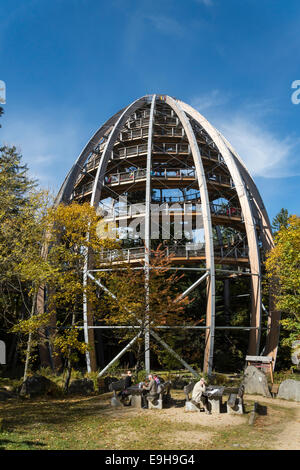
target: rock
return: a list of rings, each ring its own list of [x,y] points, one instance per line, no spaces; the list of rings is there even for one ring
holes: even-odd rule
[[[35,376],[28,377],[22,385],[20,391],[20,395],[29,395],[30,397],[51,394],[57,391],[57,385],[46,377],[39,375],[33,375]]]
[[[250,394],[256,394],[271,398],[271,396],[267,381],[267,378],[265,374],[254,366],[248,366],[245,370],[244,375],[243,382],[242,382],[245,388],[245,393]]]
[[[92,380],[90,379],[85,378],[83,379],[77,379],[72,381],[69,387],[69,393],[72,394],[80,394],[87,395],[91,393],[94,393],[94,384]]]
[[[0,391],[0,401],[5,401],[10,398],[13,398],[13,394],[9,391],[4,388],[1,388]]]
[[[288,379],[284,381],[280,384],[277,396],[277,398],[282,398],[288,400],[293,400],[299,402],[300,400],[300,381]]]
[[[298,366],[299,369],[300,365],[300,340],[297,340],[292,343],[292,349],[291,360],[294,365]]]

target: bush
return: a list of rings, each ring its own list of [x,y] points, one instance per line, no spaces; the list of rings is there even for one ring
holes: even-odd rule
[[[136,378],[137,383],[142,382],[144,382],[147,377],[148,374],[147,374],[146,370],[142,369],[144,370],[141,370],[137,373]]]
[[[291,379],[294,380],[299,380],[300,382],[300,373],[296,372],[294,373],[292,369],[287,369],[289,370],[283,370],[274,372],[274,382],[276,383],[280,383],[284,381],[285,380]]]
[[[97,390],[98,388],[98,377],[99,371],[95,371],[97,372],[93,372],[87,373],[85,374],[85,378],[91,379],[92,380],[94,385],[94,389]]]

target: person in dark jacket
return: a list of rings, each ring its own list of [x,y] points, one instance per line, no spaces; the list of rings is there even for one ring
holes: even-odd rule
[[[131,386],[132,384],[132,374],[130,370],[128,370],[124,382],[124,386],[123,390],[117,395],[119,396],[123,399],[124,398],[128,395],[127,390],[127,388]]]
[[[130,370],[128,370],[127,373],[127,375],[125,379],[124,389],[126,389],[132,385],[132,374]]]

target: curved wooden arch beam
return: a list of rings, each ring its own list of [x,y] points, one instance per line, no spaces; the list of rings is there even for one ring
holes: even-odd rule
[[[207,286],[207,300],[206,323],[210,328],[206,330],[206,339],[204,361],[204,371],[211,375],[213,364],[214,338],[215,334],[215,280],[214,251],[212,225],[209,198],[207,187],[205,174],[199,148],[197,143],[196,138],[189,120],[182,106],[182,103],[168,96],[166,96],[166,102],[174,111],[178,117],[183,127],[190,145],[196,170],[201,199],[205,240],[206,266],[210,274]]]
[[[236,159],[242,175],[254,198],[255,207],[261,221],[261,237],[264,249],[267,251],[272,249],[274,245],[271,226],[268,215],[258,189],[245,165],[237,152],[233,148],[222,134],[221,135],[224,141]],[[265,350],[264,354],[273,358],[273,367],[275,367],[279,341],[280,329],[281,312],[276,309],[274,303],[274,296],[271,289],[270,291],[269,296],[269,306],[268,325]]]
[[[108,132],[114,125],[117,120],[122,112],[126,108],[123,108],[102,125],[88,142],[78,157],[65,179],[59,191],[55,200],[55,206],[62,202],[69,202],[71,194],[74,188],[75,183],[79,175],[86,160],[91,152],[92,152],[99,142]]]
[[[131,103],[119,116],[115,123],[106,143],[97,171],[94,182],[90,204],[92,206],[97,207],[99,203],[101,196],[101,192],[103,185],[104,178],[107,166],[113,147],[121,128],[129,117],[132,114],[146,103],[149,102],[149,97],[145,96]]]
[[[263,245],[265,250],[269,250],[274,247],[274,244],[271,226],[269,218],[262,199],[258,189],[251,176],[247,168],[237,152],[235,150],[223,135],[218,131],[220,135],[235,159],[237,165],[243,178],[254,198],[255,208],[258,214],[262,225],[261,228],[261,236]]]
[[[145,264],[149,266],[149,260],[151,245],[151,225],[150,221],[151,203],[151,180],[152,158],[152,150],[153,134],[153,130],[155,107],[156,95],[153,95],[150,111],[148,136],[147,151],[146,181],[145,208],[146,209],[145,220]]]
[[[249,344],[249,354],[255,355],[259,355],[259,349],[261,330],[261,305],[262,301],[261,296],[261,274],[259,250],[254,218],[248,192],[236,161],[217,130],[197,111],[189,105],[178,100],[184,111],[190,115],[197,122],[201,125],[216,145],[226,164],[233,180],[239,199],[243,214],[249,249],[249,258],[251,271],[252,299],[251,327],[257,328],[251,330]]]

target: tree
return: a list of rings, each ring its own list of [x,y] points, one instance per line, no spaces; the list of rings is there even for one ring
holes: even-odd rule
[[[83,297],[84,293],[88,297],[90,305],[93,306],[97,300],[95,284],[90,283],[83,285],[83,273],[85,266],[87,252],[92,252],[96,263],[102,249],[112,247],[115,242],[109,239],[100,239],[97,234],[97,227],[99,219],[94,208],[87,203],[83,205],[73,203],[69,205],[61,204],[57,207],[50,208],[47,213],[43,240],[44,246],[44,257],[40,246],[39,258],[45,269],[50,274],[39,279],[38,286],[47,285],[48,301],[44,311],[32,314],[26,320],[22,320],[15,328],[15,330],[37,335],[51,320],[52,331],[49,340],[54,351],[58,351],[65,358],[67,372],[64,390],[68,390],[72,367],[79,360],[79,355],[87,352],[87,346],[80,336],[81,329],[77,328],[83,324],[82,317]],[[36,281],[36,273],[31,269],[32,280]]]
[[[287,227],[288,225],[289,214],[287,209],[282,208],[278,214],[273,218],[272,224],[272,228],[275,233],[279,231],[281,228],[282,227]]]
[[[97,301],[96,284],[89,282],[84,286],[83,279],[83,274],[87,257],[93,257],[95,265],[99,265],[99,259],[102,249],[115,247],[115,241],[108,238],[99,238],[97,231],[99,220],[96,210],[87,203],[83,204],[73,203],[69,205],[61,204],[50,212],[50,220],[52,227],[50,242],[51,246],[48,255],[49,262],[59,268],[58,275],[51,287],[52,292],[51,303],[56,307],[59,328],[67,325],[72,328],[63,332],[59,329],[53,344],[60,349],[67,361],[67,375],[65,387],[67,390],[72,366],[78,359],[78,352],[82,353],[86,345],[79,341],[79,331],[78,326],[83,324],[82,310],[83,306],[83,295],[88,299],[89,310],[92,311]],[[93,331],[89,331],[90,344],[94,343]],[[62,344],[68,344],[67,348]]]
[[[56,269],[41,255],[44,239],[48,224],[47,219],[47,214],[49,206],[49,198],[47,192],[39,191],[32,192],[19,217],[15,216],[13,221],[18,230],[16,234],[13,227],[12,229],[11,241],[14,243],[10,248],[9,254],[11,259],[10,267],[12,280],[16,280],[18,284],[18,291],[23,303],[24,311],[20,321],[11,330],[16,333],[21,332],[28,333],[28,337],[24,373],[24,381],[26,380],[33,344],[33,336],[35,329],[45,323],[50,316],[36,315],[38,293],[40,285],[50,282],[56,274]]]
[[[300,262],[300,217],[293,215],[288,218],[287,223],[282,223],[281,227],[275,237],[275,247],[269,252],[266,262],[267,277],[274,286],[276,308],[284,313],[281,322],[283,327],[289,334],[283,341],[284,345],[291,346],[294,340],[300,340],[300,278],[299,274]]]
[[[180,298],[180,290],[178,286],[181,276],[175,271],[170,271],[170,260],[159,246],[155,251],[151,251],[149,277],[147,279],[146,269],[135,269],[129,264],[115,261],[110,265],[111,272],[97,273],[97,277],[110,292],[103,291],[97,315],[98,320],[111,325],[118,325],[139,326],[144,335],[149,325],[154,331],[156,326],[171,326],[189,324],[189,319],[185,314],[185,308],[190,302],[188,297]],[[141,362],[143,339],[142,335],[132,347],[135,353],[137,362],[136,367],[138,371],[141,367]],[[132,330],[128,329],[125,333],[118,334],[120,342],[133,338]],[[160,359],[161,349],[154,343],[152,348]]]
[[[43,232],[42,221],[45,213],[43,208],[48,198],[47,193],[37,190],[35,181],[29,178],[27,166],[21,163],[21,156],[17,152],[15,147],[10,148],[6,146],[0,148],[0,307],[0,315],[3,325],[6,329],[11,327],[19,320],[32,312],[32,301],[34,297],[32,284],[28,277],[29,266],[33,267],[40,249]],[[12,349],[17,350],[19,339],[18,334],[12,342]],[[35,268],[35,275],[42,267],[39,258]],[[11,352],[8,359],[12,357]]]

